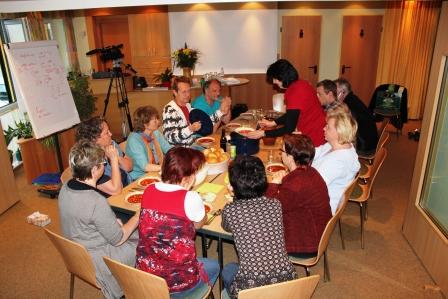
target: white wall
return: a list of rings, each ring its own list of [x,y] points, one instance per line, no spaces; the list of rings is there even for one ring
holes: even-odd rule
[[[91,50],[88,41],[87,32],[86,21],[84,17],[75,17],[73,19],[74,35],[77,48],[77,57],[79,62],[80,70],[83,74],[91,74],[92,70],[91,62],[89,57],[84,54]]]
[[[170,40],[172,50],[183,47],[185,42],[192,48],[198,49],[202,53],[196,68],[195,73],[201,74],[209,72],[218,72],[223,66],[225,73],[264,73],[268,65],[275,61],[277,52],[276,46],[278,37],[277,18],[277,9],[260,9],[258,10],[225,10],[169,12]],[[180,69],[176,69],[175,73],[180,73]]]

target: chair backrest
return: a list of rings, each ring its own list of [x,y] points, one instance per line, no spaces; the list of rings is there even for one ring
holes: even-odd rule
[[[162,278],[154,275],[129,266],[123,264],[107,257],[103,257],[106,264],[122,288],[127,299],[140,298],[149,298],[170,299],[169,290],[166,281]]]
[[[62,173],[60,179],[63,184],[72,178],[71,168],[69,167],[67,167]]]
[[[390,134],[387,132],[383,132],[383,133],[380,137],[377,144],[376,153],[378,152],[380,148],[384,147],[387,142],[388,142],[390,138]]]
[[[339,220],[343,213],[347,204],[351,194],[356,184],[359,177],[358,173],[348,186],[345,191],[342,199],[339,204],[335,214],[333,216],[328,222],[325,228],[318,246],[318,250],[317,257],[318,259],[322,256],[325,251],[327,247],[332,233],[336,224]]]
[[[286,107],[284,103],[284,93],[277,93],[273,95],[273,110],[277,111],[278,112],[286,112]]]
[[[255,288],[248,289],[240,291],[238,295],[238,299],[252,299],[261,298],[280,299],[287,298],[306,299],[310,299],[319,281],[320,277],[319,275],[314,275],[312,276],[306,277],[275,284],[268,285]]]
[[[379,170],[381,167],[387,155],[387,151],[386,148],[382,147],[377,151],[372,167],[371,175],[367,182],[367,193],[370,197],[370,193],[377,174],[378,174]]]
[[[96,274],[94,265],[92,259],[90,255],[87,251],[85,247],[80,244],[67,239],[45,228],[45,233],[56,248],[62,257],[66,267],[69,272],[75,275],[86,282],[99,289],[100,287],[96,281]]]

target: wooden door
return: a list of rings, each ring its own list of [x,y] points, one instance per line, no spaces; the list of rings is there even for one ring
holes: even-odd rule
[[[343,31],[341,55],[340,68],[339,76],[345,78],[351,83],[353,92],[358,95],[368,107],[375,86],[376,76],[382,28],[382,15],[376,15],[374,16],[344,16],[343,21]]]
[[[282,16],[281,51],[281,57],[290,61],[295,66],[299,73],[299,77],[309,81],[314,87],[318,81],[319,68],[320,46],[321,24],[321,16]]]
[[[132,62],[131,47],[130,49],[128,20],[127,16],[102,16],[98,17],[95,17],[96,31],[96,47],[101,48],[109,46],[115,46],[123,43],[123,47],[119,50],[124,54],[123,63],[127,64]],[[112,69],[112,61],[109,60],[104,63],[100,63],[99,67],[102,70]]]

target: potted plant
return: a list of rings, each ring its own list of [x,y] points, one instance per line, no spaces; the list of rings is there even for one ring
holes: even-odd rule
[[[192,69],[194,69],[195,65],[197,62],[199,58],[200,53],[197,49],[193,49],[189,48],[188,47],[186,42],[183,48],[176,50],[172,53],[172,57],[176,66],[183,69],[183,75],[191,79],[192,74],[191,73]]]
[[[89,86],[88,76],[83,75],[79,70],[73,70],[68,73],[68,80],[69,84],[78,113],[81,121],[89,119],[96,110],[96,98],[93,93]]]
[[[7,147],[13,139],[14,138],[32,138],[33,134],[32,127],[30,122],[26,120],[24,121],[20,120],[19,122],[15,121],[15,128],[8,126],[7,130],[4,130],[4,134]],[[16,156],[18,160],[21,160],[21,155],[20,150],[19,148],[16,152]],[[12,151],[8,149],[8,151],[11,163],[12,163],[13,159],[13,153]]]
[[[153,79],[154,77],[155,82],[160,82],[160,84],[161,86],[171,88],[171,81],[173,77],[173,71],[168,68],[166,68],[165,71],[155,75],[154,75]]]

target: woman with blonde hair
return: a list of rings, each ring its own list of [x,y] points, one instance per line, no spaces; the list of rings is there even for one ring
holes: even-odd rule
[[[133,114],[134,131],[129,135],[126,146],[126,154],[131,157],[134,163],[132,171],[130,173],[131,178],[134,180],[140,177],[150,171],[160,171],[164,154],[172,147],[158,130],[160,123],[160,118],[156,109],[151,106],[141,106]]]
[[[327,143],[316,148],[315,155],[312,165],[320,174],[327,185],[332,213],[334,216],[345,189],[353,179],[359,170],[360,166],[357,153],[353,143],[356,137],[357,128],[357,124],[348,111],[342,107],[338,107],[327,113],[327,123],[324,129],[324,133]]]

